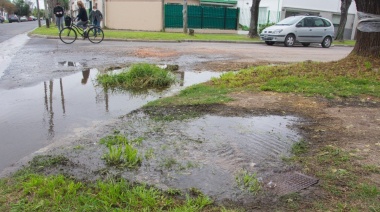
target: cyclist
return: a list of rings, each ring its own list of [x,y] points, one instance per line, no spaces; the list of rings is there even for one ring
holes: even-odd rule
[[[77,22],[78,21],[76,25],[79,27],[83,28],[84,32],[87,26],[88,20],[88,18],[87,13],[83,3],[82,1],[78,1],[77,4],[79,8],[79,12],[76,18]],[[86,37],[86,32],[84,33],[85,37]]]

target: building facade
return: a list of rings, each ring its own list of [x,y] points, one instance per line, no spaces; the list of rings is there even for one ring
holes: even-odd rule
[[[339,27],[340,17],[341,10],[340,12],[341,0],[317,0],[319,1],[311,0],[261,0],[259,11],[259,24],[276,23],[281,20],[287,17],[294,15],[306,14],[313,15],[321,16],[326,18],[332,21],[336,29]],[[354,1],[353,1],[348,11],[347,22],[345,28],[345,32],[344,39],[354,39],[355,35],[355,31],[357,19],[356,14],[356,5]],[[239,20],[240,24],[245,26],[249,26],[251,16],[250,13],[250,9],[252,4],[252,0],[239,0],[236,6],[240,8],[240,16]]]

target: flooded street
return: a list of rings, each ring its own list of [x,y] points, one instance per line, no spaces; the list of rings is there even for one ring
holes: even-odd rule
[[[50,167],[43,167],[45,173],[61,173],[87,181],[121,176],[133,182],[144,183],[155,186],[164,190],[177,189],[184,191],[194,188],[218,201],[230,200],[239,204],[254,204],[257,200],[245,189],[238,185],[237,181],[243,173],[256,174],[262,189],[276,195],[282,195],[301,190],[315,184],[318,180],[301,174],[297,168],[287,164],[283,159],[290,156],[290,150],[293,144],[303,139],[299,126],[304,120],[296,115],[276,111],[268,112],[268,105],[258,109],[247,110],[240,106],[215,105],[209,106],[187,106],[176,108],[161,108],[163,117],[187,117],[182,120],[157,120],[156,114],[160,108],[151,111],[141,107],[151,101],[173,95],[186,87],[207,81],[227,71],[234,71],[258,65],[274,65],[307,60],[324,61],[332,61],[345,57],[352,48],[338,47],[327,49],[314,47],[308,48],[286,48],[278,46],[269,47],[264,44],[193,43],[129,42],[112,41],[94,45],[86,41],[79,41],[72,45],[66,45],[55,39],[34,38],[22,37],[22,41],[26,45],[15,46],[7,50],[3,42],[0,46],[4,51],[17,53],[0,55],[5,62],[1,64],[0,95],[2,102],[0,106],[0,146],[0,171],[2,176],[12,173],[35,156],[65,158],[63,163]],[[96,75],[111,70],[117,70],[141,62],[159,65],[174,65],[180,67],[175,74],[181,82],[163,91],[152,91],[142,94],[106,91],[96,85]],[[139,169],[131,169],[108,166],[103,159],[108,148],[99,142],[104,137],[116,134],[125,136],[129,139],[141,139],[141,144],[134,146],[142,159]],[[245,101],[254,101],[253,105],[264,102],[244,98]],[[279,55],[272,54],[275,50]]]
[[[0,97],[2,100],[0,107],[0,124],[1,144],[0,155],[0,171],[24,157],[42,148],[67,135],[73,134],[81,129],[106,120],[113,119],[139,108],[148,102],[174,93],[181,89],[190,85],[206,81],[213,77],[219,76],[221,73],[209,72],[188,72],[181,75],[183,83],[175,86],[165,91],[159,93],[151,92],[145,95],[137,96],[126,92],[122,93],[118,92],[104,91],[102,87],[96,86],[96,76],[99,72],[95,69],[89,69],[66,77],[49,80],[34,86],[7,90],[0,90]],[[71,62],[66,62],[61,65],[74,64]]]

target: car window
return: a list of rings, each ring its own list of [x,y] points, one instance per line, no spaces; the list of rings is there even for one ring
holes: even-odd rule
[[[324,23],[326,27],[330,27],[331,25],[332,24],[328,21],[323,19],[322,20]]]
[[[307,17],[303,19],[303,27],[313,27],[314,26],[314,22],[313,18],[309,17]]]
[[[325,24],[321,18],[313,18],[314,20],[314,26],[317,27],[325,27]]]
[[[276,24],[277,25],[292,25],[298,22],[302,17],[296,16],[292,16],[294,17],[289,17],[284,19]]]

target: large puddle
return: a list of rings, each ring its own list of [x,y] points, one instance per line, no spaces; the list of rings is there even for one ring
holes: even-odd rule
[[[0,164],[0,171],[22,158],[40,149],[39,153],[50,155],[64,155],[70,162],[53,167],[47,173],[61,172],[79,179],[93,180],[109,176],[121,176],[131,181],[153,185],[164,190],[171,188],[187,191],[194,188],[218,201],[231,200],[236,202],[253,201],[252,194],[238,184],[236,179],[242,176],[242,173],[255,174],[263,189],[277,195],[289,194],[315,184],[318,180],[296,172],[296,168],[287,165],[282,159],[290,156],[290,150],[293,144],[301,140],[299,133],[294,129],[300,120],[293,116],[255,116],[246,111],[219,105],[215,105],[213,109],[204,111],[200,108],[192,107],[164,111],[167,116],[172,113],[195,114],[184,120],[160,121],[152,117],[155,113],[146,113],[140,108],[149,101],[171,95],[185,87],[210,80],[211,77],[217,77],[221,73],[207,72],[184,72],[176,74],[183,82],[161,92],[151,92],[141,95],[132,94],[127,92],[107,92],[96,85],[95,77],[98,73],[96,69],[91,69],[63,78],[51,80],[32,87],[0,91],[0,97],[4,102],[0,107],[0,131],[1,135]],[[107,166],[102,158],[108,150],[105,146],[99,143],[100,139],[116,132],[124,135],[130,139],[143,138],[142,143],[135,146],[143,160],[139,169],[123,169]],[[233,109],[238,116],[231,116],[227,111]],[[62,65],[81,65],[64,63]]]
[[[282,159],[290,156],[291,145],[300,141],[301,137],[293,128],[299,121],[298,117],[288,116],[251,116],[247,114],[242,117],[233,117],[209,114],[204,114],[199,117],[178,121],[155,121],[148,115],[141,111],[136,111],[107,126],[96,129],[98,134],[88,133],[64,146],[55,148],[46,154],[63,155],[68,158],[71,162],[63,167],[56,167],[70,176],[74,176],[79,179],[93,180],[109,176],[121,176],[133,182],[144,183],[155,186],[164,190],[170,189],[178,189],[185,192],[194,188],[218,201],[228,200],[237,201],[250,201],[254,199],[252,194],[238,185],[236,179],[241,173],[246,172],[251,174],[256,173],[261,185],[262,189],[280,195],[297,191],[306,187],[304,182],[309,181],[311,185],[317,181],[295,173],[293,168],[288,166]],[[140,169],[123,169],[107,166],[101,157],[109,150],[99,142],[100,139],[117,131],[130,139],[143,138],[142,144],[134,145],[143,159]],[[267,185],[273,185],[269,189]]]
[[[83,129],[91,126],[95,123],[124,115],[142,106],[148,102],[172,94],[185,87],[198,83],[204,82],[220,75],[220,73],[210,72],[185,72],[178,75],[184,82],[159,93],[151,92],[147,94],[139,96],[127,93],[118,93],[106,92],[100,87],[95,86],[95,79],[98,72],[96,69],[91,69],[80,72],[70,76],[44,82],[32,87],[23,88],[8,90],[0,90],[0,98],[2,103],[0,105],[0,146],[0,172],[5,168],[16,162],[20,159],[62,137],[79,132]],[[62,62],[61,66],[80,66],[80,64],[72,62]]]

